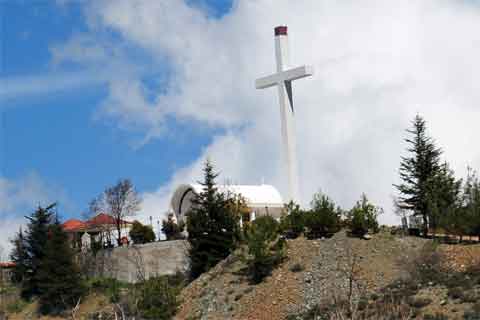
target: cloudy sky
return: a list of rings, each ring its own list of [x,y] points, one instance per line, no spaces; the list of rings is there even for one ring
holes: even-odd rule
[[[480,168],[480,151],[477,144],[480,94],[480,4],[475,1],[415,1],[247,0],[97,1],[79,0],[35,1],[6,0],[0,3],[0,245],[7,247],[7,240],[36,205],[57,201],[63,218],[79,217],[90,199],[122,177],[131,178],[144,200],[140,217],[160,219],[167,209],[170,194],[176,184],[199,180],[203,160],[210,156],[221,173],[220,182],[227,180],[242,184],[272,183],[285,195],[286,177],[283,163],[276,89],[254,90],[254,80],[275,71],[273,29],[276,25],[289,25],[291,65],[312,64],[316,72],[314,76],[294,83],[302,204],[307,205],[313,193],[321,189],[345,208],[351,207],[364,191],[373,202],[384,208],[383,223],[397,223],[392,207],[393,185],[397,181],[399,161],[406,147],[403,138],[412,118],[418,113],[426,118],[431,134],[444,150],[444,158],[449,161],[459,176],[464,176],[467,167]]]

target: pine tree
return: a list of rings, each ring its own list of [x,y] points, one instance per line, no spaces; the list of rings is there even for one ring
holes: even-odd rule
[[[49,226],[52,224],[53,210],[57,204],[52,204],[45,208],[39,207],[31,216],[26,217],[29,221],[26,232],[25,243],[26,257],[27,257],[25,265],[26,267],[26,275],[22,284],[22,296],[25,298],[30,299],[31,297],[40,293],[39,284],[38,273],[42,259],[45,255],[45,248],[47,243]]]
[[[15,266],[12,271],[12,278],[11,278],[13,282],[18,284],[22,284],[27,274],[27,269],[28,255],[26,249],[26,240],[23,232],[21,227],[18,232],[14,238],[11,242],[13,246],[10,256],[11,261],[15,263]]]
[[[414,137],[404,140],[411,145],[407,150],[411,155],[407,157],[403,157],[400,166],[400,177],[403,182],[399,185],[394,185],[400,193],[398,204],[399,208],[412,211],[413,215],[422,217],[423,221],[423,232],[426,237],[428,232],[429,184],[440,169],[440,161],[441,149],[437,148],[432,138],[427,135],[426,128],[426,123],[423,118],[417,115],[412,123],[414,128],[406,131]]]
[[[218,175],[215,171],[211,163],[208,159],[203,170],[204,174],[204,181],[201,183],[203,187],[203,191],[196,196],[192,202],[192,208],[187,215],[187,222],[188,240],[190,244],[189,256],[190,260],[190,274],[193,279],[214,266],[220,261],[225,258],[234,250],[239,237],[239,217],[234,214],[229,208],[229,202],[226,195],[217,191],[215,184],[215,180]]]
[[[169,214],[167,220],[163,220],[162,223],[162,231],[165,235],[167,239],[168,240],[172,240],[183,239],[184,237],[182,233],[183,233],[185,226],[186,225],[182,222],[178,223],[178,224],[174,221],[173,216],[173,214]]]
[[[462,228],[466,227],[466,221],[462,222],[464,215],[460,207],[461,203],[460,197],[462,181],[457,179],[447,163],[445,162],[440,167],[438,171],[433,177],[429,178],[427,185],[427,207],[429,226],[433,231],[434,233],[438,227],[443,227],[446,231],[451,230],[457,232],[463,233]]]
[[[68,236],[63,230],[59,222],[57,221],[49,227],[48,234],[48,238],[38,272],[39,306],[41,314],[57,314],[74,306],[81,296],[83,292],[79,270],[74,262],[74,257],[68,241]]]
[[[258,218],[253,221],[246,234],[246,239],[248,251],[248,256],[246,260],[249,270],[250,275],[254,283],[259,283],[267,276],[271,274],[272,270],[283,260],[285,255],[286,243],[284,238],[279,236],[280,227],[278,222],[273,217],[266,215]]]
[[[339,231],[341,227],[341,218],[342,210],[338,207],[336,207],[334,202],[326,195],[319,192],[319,193],[314,194],[311,204],[312,209],[307,212],[305,220],[305,224],[307,231],[307,236],[310,238],[318,238],[330,236]]]
[[[362,194],[361,198],[348,213],[347,217],[352,235],[353,234],[362,237],[370,231],[376,233],[379,231],[378,216],[383,213],[383,209],[376,206],[370,202],[365,194]]]
[[[473,235],[480,237],[480,181],[478,177],[476,172],[469,168],[467,177],[463,187],[462,202],[462,209],[465,215],[465,219],[468,223],[468,234]]]
[[[284,205],[284,214],[281,218],[281,224],[280,228],[287,238],[293,239],[298,237],[304,232],[306,215],[304,210],[299,207],[301,206],[291,201],[289,203]]]

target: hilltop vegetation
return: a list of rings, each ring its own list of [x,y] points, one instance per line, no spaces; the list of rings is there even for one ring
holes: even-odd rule
[[[374,235],[369,241],[347,236],[346,231],[340,231],[330,238],[309,240],[302,236],[286,241],[286,254],[281,264],[259,283],[253,283],[250,278],[248,265],[243,258],[244,252],[240,249],[186,287],[181,294],[182,303],[175,319],[355,319],[473,319],[478,306],[475,302],[480,298],[480,275],[478,271],[480,260],[473,259],[480,256],[480,245],[466,246],[439,245],[432,246],[433,240],[393,235],[386,229]]]
[[[425,121],[417,115],[409,132],[407,156],[401,158],[400,171],[401,184],[395,186],[399,193],[394,205],[400,215],[420,218],[420,224],[408,226],[416,231],[417,237],[408,236],[407,228],[379,226],[378,218],[384,212],[363,194],[351,209],[341,208],[328,196],[320,192],[315,194],[308,208],[302,208],[293,201],[285,205],[283,216],[278,221],[270,216],[261,216],[252,221],[242,220],[249,209],[241,195],[220,193],[214,180],[218,177],[211,162],[207,161],[204,168],[203,191],[195,196],[186,224],[177,224],[171,216],[162,226],[169,240],[182,238],[186,227],[190,265],[189,274],[149,278],[139,276],[138,283],[131,285],[113,279],[95,278],[82,270],[67,241],[52,207],[40,208],[29,218],[30,222],[25,234],[21,230],[13,242],[12,260],[16,263],[12,276],[22,298],[12,302],[7,308],[13,316],[26,318],[38,315],[78,319],[284,319],[294,320],[337,319],[480,319],[480,244],[463,245],[465,235],[477,242],[480,235],[480,181],[474,171],[470,170],[465,180],[458,179],[447,163],[441,160],[442,151],[427,134]],[[152,229],[135,222],[130,234],[135,243],[146,243],[155,239]],[[119,183],[125,187],[123,192],[107,189],[105,195],[91,203],[96,209],[110,194],[111,206],[123,195],[133,194],[133,186]],[[123,243],[120,222],[125,212],[117,208],[117,243]],[[126,213],[138,210],[138,201],[136,197]],[[456,246],[439,243],[445,239],[460,242]],[[92,246],[93,257],[101,247]],[[90,310],[88,305],[96,305],[98,309]],[[440,232],[443,238],[434,237]]]

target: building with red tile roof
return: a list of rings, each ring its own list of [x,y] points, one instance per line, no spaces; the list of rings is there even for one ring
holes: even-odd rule
[[[87,224],[84,222],[80,220],[76,219],[69,219],[62,224],[63,229],[67,232],[72,232],[85,230],[87,228]]]
[[[0,284],[4,282],[8,282],[7,283],[11,281],[12,273],[12,269],[17,265],[13,262],[0,262]]]
[[[103,246],[111,247],[116,242],[117,234],[117,228],[116,219],[112,216],[105,213],[101,213],[84,222],[78,219],[69,219],[62,224],[63,229],[68,233],[72,246],[72,247],[81,249],[91,245],[92,242],[99,242],[103,244]],[[129,237],[129,233],[132,223],[125,220],[120,220],[122,237]]]

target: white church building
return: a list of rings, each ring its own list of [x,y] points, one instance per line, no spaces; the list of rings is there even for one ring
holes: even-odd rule
[[[275,218],[280,218],[284,207],[284,203],[280,194],[276,188],[271,185],[216,185],[218,192],[240,195],[245,199],[247,205],[250,210],[250,215],[249,220],[253,220],[257,217],[265,215],[269,215]],[[203,186],[199,184],[182,184],[176,188],[171,199],[171,208],[177,221],[185,221],[185,217],[192,205],[192,199],[203,190]]]

